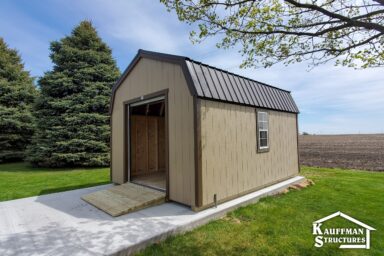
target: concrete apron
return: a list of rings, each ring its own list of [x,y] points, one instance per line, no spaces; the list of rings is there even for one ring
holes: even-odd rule
[[[262,189],[219,205],[215,208],[211,208],[198,212],[194,212],[190,209],[176,203],[166,203],[114,218],[81,200],[81,196],[111,187],[113,185],[107,185],[52,194],[9,201],[0,203],[0,255],[124,255],[128,255],[163,239],[172,234],[181,233],[220,217],[234,209],[258,201],[260,198],[278,193],[293,184],[300,183],[305,178],[298,176]]]

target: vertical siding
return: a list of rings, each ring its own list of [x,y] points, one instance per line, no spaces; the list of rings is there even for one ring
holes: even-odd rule
[[[298,173],[297,139],[296,122],[296,114],[273,111],[269,111],[269,130],[270,148],[269,152],[257,153],[257,140],[255,108],[205,100],[201,100],[201,119],[202,175],[202,204],[206,205],[213,202],[213,195],[217,194],[217,200],[223,200],[289,177]]]
[[[194,205],[194,197],[195,193],[194,186],[194,147],[193,98],[190,94],[181,67],[178,65],[144,58],[142,58],[116,91],[112,115],[112,181],[116,183],[124,183],[124,168],[123,170],[124,160],[124,140],[124,113],[123,102],[128,100],[169,88],[168,100],[169,120],[169,193],[170,199],[188,205]]]

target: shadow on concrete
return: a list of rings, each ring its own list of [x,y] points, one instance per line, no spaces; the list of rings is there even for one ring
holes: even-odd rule
[[[55,193],[62,192],[79,189],[92,187],[99,186],[103,185],[110,184],[109,182],[99,182],[97,183],[91,183],[80,185],[76,185],[70,186],[60,187],[49,189],[45,189],[40,191],[38,195],[43,195]]]
[[[87,255],[107,255],[123,251],[131,245],[134,245],[142,238],[143,234],[150,234],[157,230],[163,230],[171,227],[159,220],[153,220],[149,223],[143,218],[135,218],[134,222],[132,221],[125,224],[120,222],[113,224],[109,222],[102,222],[92,223],[92,227],[85,224],[71,227],[69,226],[64,226],[54,222],[49,223],[37,229],[0,236],[0,255],[4,256],[13,255],[53,255],[57,256],[78,255],[86,256]]]

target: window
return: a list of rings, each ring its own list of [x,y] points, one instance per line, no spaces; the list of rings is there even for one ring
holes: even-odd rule
[[[268,118],[268,114],[267,112],[263,112],[259,111],[257,112],[258,132],[258,149],[262,151],[267,151],[269,147],[269,139],[268,135],[269,129]]]

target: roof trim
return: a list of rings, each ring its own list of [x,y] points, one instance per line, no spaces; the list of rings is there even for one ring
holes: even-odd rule
[[[247,107],[249,107],[262,110],[266,110],[271,111],[288,113],[295,114],[299,114],[299,112],[292,112],[292,111],[276,109],[268,107],[258,106],[238,102],[228,101],[206,97],[200,96],[195,96],[199,99],[207,101],[211,101],[216,102],[230,104]]]
[[[138,52],[120,77],[117,81],[112,88],[112,93],[110,105],[110,109],[109,113],[112,114],[115,96],[116,91],[121,84],[137,64],[141,58],[146,58],[155,60],[164,61],[180,65],[187,82],[188,87],[192,96],[196,96],[197,94],[196,90],[193,84],[192,78],[188,70],[186,62],[189,58],[182,56],[175,55],[156,52],[139,49]]]

